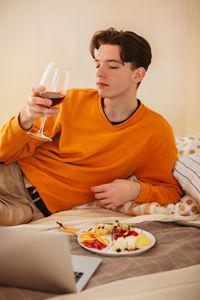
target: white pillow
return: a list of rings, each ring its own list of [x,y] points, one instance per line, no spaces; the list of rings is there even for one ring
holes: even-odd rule
[[[189,194],[196,200],[200,203],[200,153],[196,153],[194,154],[186,155],[182,155],[176,162],[173,169],[173,174],[174,176],[180,184],[184,191]]]

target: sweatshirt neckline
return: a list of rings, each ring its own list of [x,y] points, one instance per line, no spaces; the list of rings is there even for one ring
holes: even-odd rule
[[[133,124],[138,121],[141,117],[140,117],[144,107],[144,105],[139,99],[140,103],[140,104],[138,108],[125,120],[118,124],[112,124],[108,119],[104,112],[102,105],[102,101],[101,97],[98,96],[98,108],[100,115],[101,119],[107,127],[108,127],[114,130],[116,129],[117,130],[128,126],[129,125]]]

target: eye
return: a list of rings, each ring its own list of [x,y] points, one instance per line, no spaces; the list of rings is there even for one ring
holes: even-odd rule
[[[120,67],[116,66],[109,66],[110,69],[118,69]]]

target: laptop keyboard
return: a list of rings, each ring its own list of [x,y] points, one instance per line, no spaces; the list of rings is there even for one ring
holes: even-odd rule
[[[83,273],[84,272],[74,272],[75,277],[75,281],[78,282],[78,280],[82,277]]]

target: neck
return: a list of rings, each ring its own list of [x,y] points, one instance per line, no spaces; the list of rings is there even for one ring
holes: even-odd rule
[[[120,122],[126,119],[137,109],[138,105],[137,99],[135,95],[130,101],[122,101],[122,99],[115,99],[105,98],[104,101],[104,112],[109,120],[109,121],[114,122]]]

